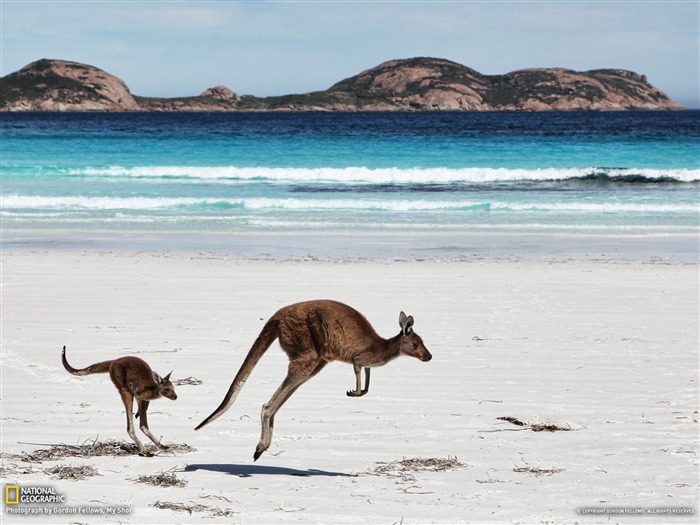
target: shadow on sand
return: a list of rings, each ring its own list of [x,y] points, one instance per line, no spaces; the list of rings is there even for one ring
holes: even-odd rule
[[[257,465],[217,464],[189,464],[183,470],[183,472],[192,472],[200,470],[204,470],[229,474],[244,478],[256,475],[280,475],[305,477],[314,476],[327,476],[334,477],[338,476],[345,477],[353,477],[356,475],[337,472],[332,472],[315,469],[301,470],[292,468]]]

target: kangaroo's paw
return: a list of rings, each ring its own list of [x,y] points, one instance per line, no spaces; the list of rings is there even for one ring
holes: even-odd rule
[[[349,390],[348,392],[347,390],[347,396],[352,397],[359,397],[363,396],[368,392],[366,391]]]

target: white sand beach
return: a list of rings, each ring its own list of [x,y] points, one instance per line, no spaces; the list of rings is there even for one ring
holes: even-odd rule
[[[662,260],[477,258],[439,261],[339,260],[257,260],[208,254],[15,250],[2,253],[2,484],[53,487],[66,503],[46,506],[3,505],[2,523],[110,523],[133,524],[216,523],[697,523],[698,503],[698,263]],[[304,385],[278,413],[271,449],[254,464],[252,457],[260,432],[259,411],[285,376],[287,358],[275,343],[260,361],[233,407],[225,415],[196,433],[193,428],[218,406],[263,323],[281,306],[318,297],[339,300],[360,310],[383,337],[397,335],[399,311],[415,316],[415,328],[434,357],[428,364],[403,356],[373,371],[369,394],[358,399],[345,396],[355,383],[351,365],[335,363]],[[32,463],[22,453],[110,440],[129,442],[122,403],[107,375],[72,377],[60,365],[62,345],[76,368],[127,355],[140,356],[162,375],[194,383],[177,386],[178,400],[154,400],[149,411],[150,428],[167,443],[191,446],[195,450],[144,456],[68,457]],[[97,474],[81,480],[55,479],[47,470],[57,466],[93,466]],[[183,486],[162,487],[138,482],[140,476],[173,474]],[[532,424],[549,424],[568,431],[533,431]],[[11,514],[19,508],[44,510],[34,515]],[[511,417],[528,424],[520,426],[499,417]],[[107,507],[124,514],[105,515]]]

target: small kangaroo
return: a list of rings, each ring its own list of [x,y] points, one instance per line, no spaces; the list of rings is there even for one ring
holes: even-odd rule
[[[78,376],[101,373],[109,373],[111,380],[119,392],[126,410],[127,424],[127,432],[138,447],[141,455],[152,456],[136,435],[132,419],[133,401],[136,397],[138,408],[134,418],[139,418],[140,429],[161,451],[169,448],[152,435],[148,426],[147,413],[150,401],[163,397],[176,400],[177,396],[170,380],[171,373],[162,378],[157,373],[152,371],[149,365],[143,360],[137,357],[130,356],[97,363],[82,369],[75,369],[67,362],[65,345],[62,352],[62,362],[64,367],[69,373]]]
[[[256,364],[272,343],[279,338],[280,346],[289,358],[287,376],[268,402],[262,406],[261,419],[262,428],[260,440],[253,455],[255,461],[268,449],[271,443],[275,415],[281,407],[301,385],[317,374],[331,361],[342,361],[353,365],[356,382],[355,390],[348,391],[347,395],[353,397],[364,396],[369,390],[370,368],[383,365],[402,354],[428,362],[432,357],[420,337],[412,329],[414,318],[400,313],[399,322],[402,332],[389,340],[379,336],[365,317],[353,308],[339,302],[327,300],[316,300],[289,305],[279,310],[267,321],[246,357],[220,406],[194,429],[198,430],[219,417],[231,407]],[[361,369],[365,369],[365,389],[361,388]]]

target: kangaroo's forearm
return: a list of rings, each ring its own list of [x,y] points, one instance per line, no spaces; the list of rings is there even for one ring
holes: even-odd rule
[[[365,395],[368,391],[369,386],[370,368],[364,368],[365,372],[365,389],[362,389],[361,384],[361,375],[362,367],[357,364],[353,364],[356,380],[356,386],[355,390],[351,390],[346,393],[350,397],[359,397]]]

